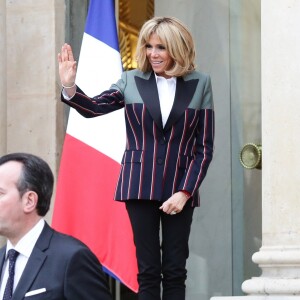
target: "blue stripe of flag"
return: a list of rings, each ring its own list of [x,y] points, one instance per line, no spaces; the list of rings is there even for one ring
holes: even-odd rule
[[[89,8],[86,22],[85,31],[88,34],[101,41],[119,52],[118,38],[117,33],[116,26],[115,13],[114,0],[90,0]]]
[[[105,267],[102,265],[102,267],[103,271],[111,277],[118,281],[122,283],[122,281],[113,273]]]

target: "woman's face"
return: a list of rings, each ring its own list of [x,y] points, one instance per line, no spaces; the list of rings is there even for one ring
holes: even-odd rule
[[[173,64],[173,61],[165,47],[161,42],[157,34],[153,33],[150,37],[149,41],[146,45],[146,54],[149,61],[151,65],[153,70],[157,75],[162,76],[166,78],[167,78],[171,77],[167,75],[166,76],[165,71],[169,70]]]

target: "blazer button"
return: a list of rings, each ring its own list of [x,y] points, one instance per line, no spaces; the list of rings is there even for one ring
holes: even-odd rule
[[[163,165],[163,159],[162,158],[158,158],[157,161],[157,163],[161,165],[162,163]]]

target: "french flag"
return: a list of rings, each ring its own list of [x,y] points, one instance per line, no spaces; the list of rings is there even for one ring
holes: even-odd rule
[[[105,271],[120,281],[136,293],[138,289],[137,276],[137,264],[131,227],[124,203],[117,202],[113,200],[117,179],[119,174],[121,158],[125,147],[125,130],[124,111],[120,110],[107,115],[95,118],[87,119],[78,114],[75,110],[71,109],[69,116],[66,135],[64,142],[58,177],[52,225],[57,230],[71,235],[81,240],[90,247],[102,264]],[[92,97],[107,89],[120,78],[122,67],[119,50],[115,16],[114,0],[90,0],[88,14],[78,64],[76,83],[86,94]]]

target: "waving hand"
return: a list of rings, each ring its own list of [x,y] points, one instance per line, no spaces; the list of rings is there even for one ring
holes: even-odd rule
[[[77,66],[77,62],[74,59],[73,53],[72,49],[70,45],[65,43],[62,47],[61,52],[62,53],[58,53],[59,73],[60,78],[62,86],[65,88],[74,88],[75,90],[75,82]]]

